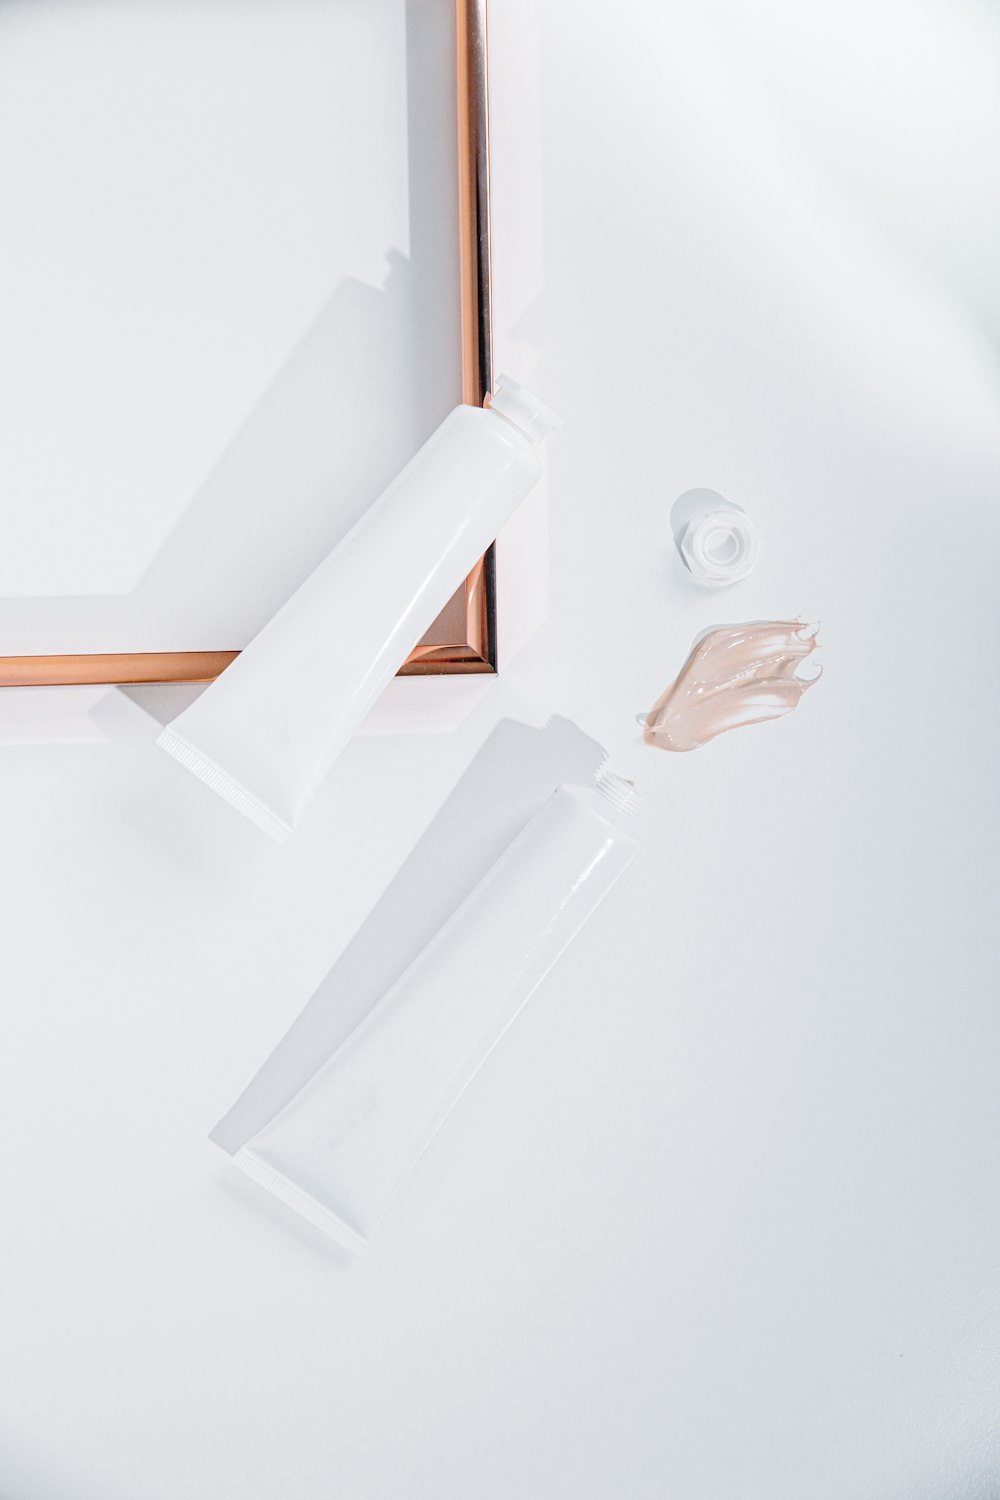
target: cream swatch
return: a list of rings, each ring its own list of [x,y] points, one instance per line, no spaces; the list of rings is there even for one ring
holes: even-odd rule
[[[817,647],[818,626],[795,621],[754,622],[714,628],[697,642],[676,680],[668,687],[645,718],[644,739],[650,746],[671,751],[694,750],[729,730],[783,716],[793,710],[821,673],[807,680],[797,676],[797,668]]]

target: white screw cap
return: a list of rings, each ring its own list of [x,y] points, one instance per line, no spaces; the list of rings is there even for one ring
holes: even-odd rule
[[[495,389],[490,398],[490,407],[509,420],[520,429],[533,441],[540,441],[550,432],[559,431],[563,421],[523,385],[508,375],[502,373],[497,380]]]
[[[674,506],[675,540],[682,559],[694,578],[707,587],[723,587],[745,578],[753,569],[760,554],[760,540],[752,520],[742,507],[711,491],[690,491]]]

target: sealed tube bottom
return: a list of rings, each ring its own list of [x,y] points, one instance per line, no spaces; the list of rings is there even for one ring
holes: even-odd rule
[[[364,1247],[395,1193],[497,1041],[633,857],[638,846],[629,822],[637,796],[626,782],[604,775],[593,788],[562,786],[539,811],[411,965],[295,1097],[232,1158],[241,1170],[352,1252]]]

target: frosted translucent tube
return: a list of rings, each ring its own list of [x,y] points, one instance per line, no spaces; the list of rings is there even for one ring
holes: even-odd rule
[[[533,444],[558,422],[529,392],[508,377],[501,377],[489,408],[456,407],[382,495],[217,681],[161,733],[158,744],[275,839],[283,840],[365,714],[536,481],[542,469]]]
[[[496,1042],[635,854],[638,845],[630,825],[636,793],[617,777],[603,776],[594,788],[560,787],[534,817],[417,958],[297,1095],[232,1158],[240,1169],[352,1251],[365,1245],[392,1197]]]

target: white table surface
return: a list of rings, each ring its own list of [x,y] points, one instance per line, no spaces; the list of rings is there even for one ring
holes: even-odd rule
[[[552,451],[550,620],[450,731],[357,737],[291,842],[279,850],[154,748],[155,732],[183,695],[39,690],[0,697],[2,1276],[0,1280],[0,1495],[5,1500],[583,1500],[719,1500],[984,1500],[1000,1492],[1000,1117],[997,940],[997,589],[1000,386],[998,369],[996,17],[969,3],[709,4],[580,11],[551,0],[542,29],[546,281],[536,385],[567,421]],[[601,741],[645,794],[645,851],[486,1065],[395,1203],[369,1251],[347,1268],[316,1234],[241,1179],[205,1137],[297,1014],[495,723],[564,712]],[[706,624],[798,613],[822,620],[826,677],[794,716],[674,758],[641,747],[636,724]],[[678,493],[705,484],[748,506],[765,543],[756,575],[725,594],[699,592],[673,555],[667,514]],[[416,720],[440,685],[409,683]]]

